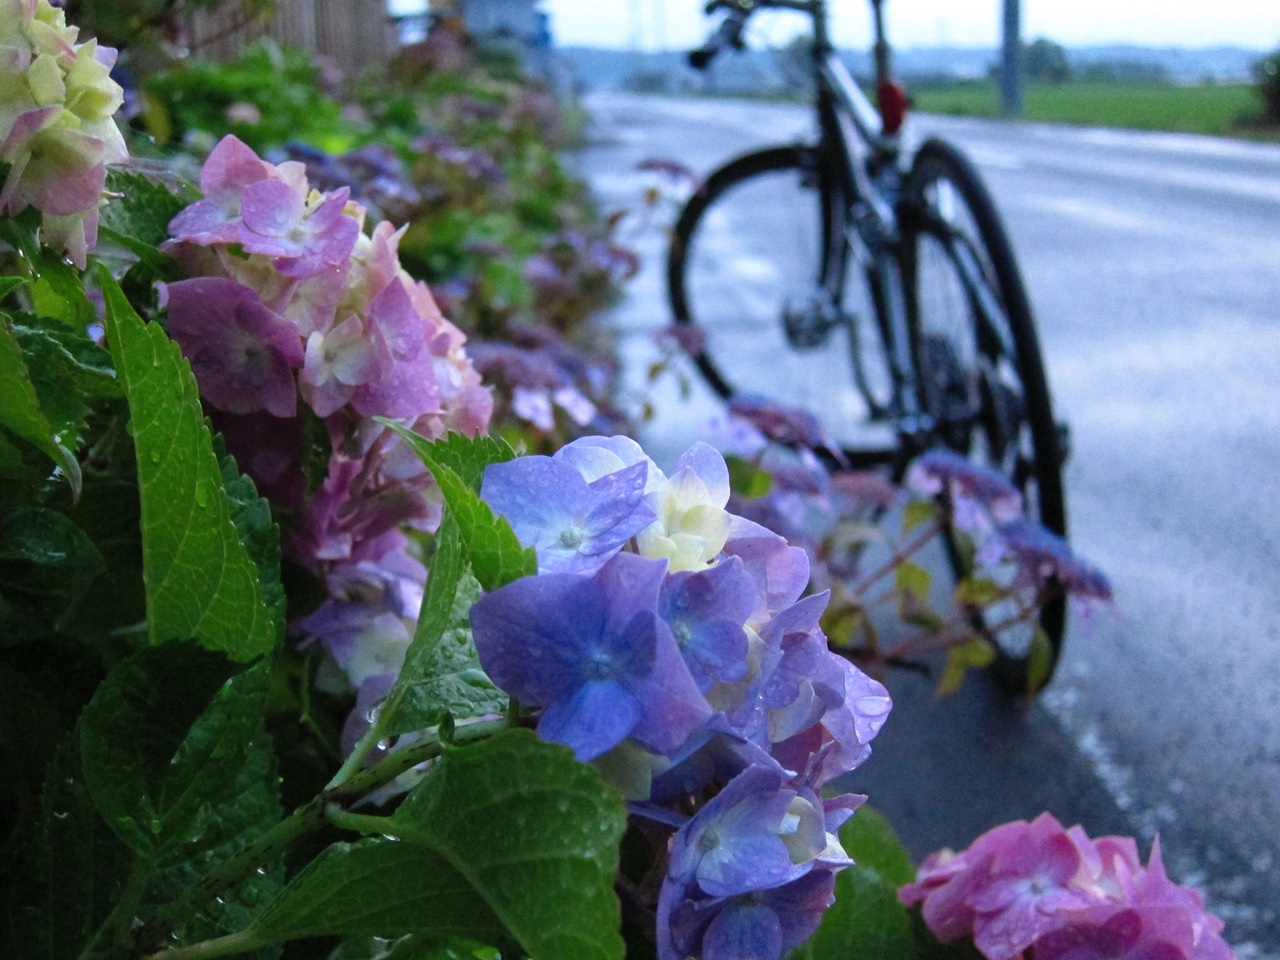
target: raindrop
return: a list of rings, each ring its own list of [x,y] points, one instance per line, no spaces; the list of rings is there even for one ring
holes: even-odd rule
[[[155,463],[159,463],[162,458],[160,452],[157,450],[151,452],[150,457],[151,462]]]
[[[384,752],[390,749],[392,745],[392,740],[389,738],[385,738],[378,741],[376,746],[378,750]]]
[[[373,724],[377,722],[380,716],[382,707],[381,702],[371,707],[366,713],[365,718],[369,724]]]
[[[195,499],[198,505],[202,507],[206,506],[208,501],[208,493],[206,485],[202,483],[197,485],[195,492]]]
[[[66,820],[69,816],[69,811],[55,811],[53,815],[55,819],[60,820]]]
[[[256,868],[255,873],[259,876],[267,876],[267,871],[265,867],[260,866]]]

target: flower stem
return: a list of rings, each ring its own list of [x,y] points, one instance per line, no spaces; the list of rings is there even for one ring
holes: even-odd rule
[[[922,527],[905,545],[898,548],[891,558],[871,573],[850,587],[852,597],[856,600],[861,600],[873,585],[894,571],[922,548],[942,530],[944,523],[943,517],[938,517]]]
[[[265,945],[264,941],[253,935],[252,928],[187,946],[162,950],[145,956],[142,960],[207,960],[246,952]]]

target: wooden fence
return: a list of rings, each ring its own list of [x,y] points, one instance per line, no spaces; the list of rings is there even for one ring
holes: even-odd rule
[[[214,12],[197,11],[188,22],[189,47],[196,55],[222,60],[235,58],[250,42],[269,35],[282,44],[328,57],[347,74],[356,74],[368,67],[384,63],[396,48],[395,27],[386,10],[386,0],[274,0],[271,13],[265,17],[247,15],[239,3],[229,2]]]

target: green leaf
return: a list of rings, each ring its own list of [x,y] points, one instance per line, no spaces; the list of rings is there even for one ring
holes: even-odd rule
[[[77,599],[82,598],[105,570],[105,559],[87,534],[71,519],[59,511],[40,507],[20,507],[7,512],[0,512],[0,587],[15,601],[20,593],[52,623],[63,620],[68,609]]]
[[[902,529],[904,534],[909,533],[922,524],[932,520],[936,517],[938,510],[938,504],[932,500],[918,500],[907,503],[903,510],[902,521]]]
[[[23,357],[22,350],[10,329],[6,318],[0,314],[0,424],[42,451],[61,467],[71,482],[74,491],[78,492],[81,480],[81,471],[72,449],[76,440],[68,424],[63,424],[56,430],[43,409],[39,397]]]
[[[238,770],[230,797],[215,808],[204,824],[203,833],[170,852],[154,879],[146,900],[151,903],[167,903],[282,820],[278,772],[274,755],[272,738],[260,724]],[[207,904],[191,922],[185,924],[175,945],[189,945],[247,928],[284,887],[285,873],[282,854],[278,854],[234,887]],[[242,955],[251,960],[268,960],[279,955],[278,947],[270,947]]]
[[[947,658],[937,689],[938,695],[943,696],[955,693],[961,686],[968,669],[984,667],[990,664],[995,658],[995,650],[989,641],[975,635],[965,643],[950,647],[947,652]]]
[[[86,783],[107,824],[138,854],[154,858],[170,845],[186,841],[193,829],[201,798],[187,793],[192,786],[202,789],[214,787],[219,777],[201,776],[201,767],[209,762],[215,749],[230,763],[222,770],[222,779],[231,780],[246,746],[235,741],[238,725],[223,717],[217,698],[237,667],[224,656],[188,643],[177,642],[144,650],[115,668],[101,685],[81,718],[80,731]],[[208,724],[196,724],[209,709],[216,715]],[[232,739],[223,746],[216,740],[223,731]]]
[[[185,206],[201,198],[194,188],[176,184],[177,193],[139,173],[112,167],[107,174],[106,189],[117,195],[102,211],[101,228],[151,248],[157,247],[169,238],[168,224]]]
[[[535,550],[521,545],[506,520],[497,516],[476,492],[486,456],[491,454],[510,458],[510,448],[502,441],[483,437],[472,440],[454,434],[434,444],[394,421],[376,418],[399,434],[431,471],[457,521],[473,572],[485,590],[493,590],[511,581],[538,572]]]
[[[814,936],[797,954],[810,960],[845,960],[862,957],[878,960],[917,960],[916,942],[910,915],[897,899],[897,887],[915,880],[915,869],[887,821],[877,812],[863,805],[840,831],[841,843],[856,863],[837,875],[836,902],[828,911]]]
[[[231,518],[241,541],[257,569],[259,585],[263,601],[272,618],[277,644],[283,641],[285,632],[286,598],[281,578],[281,560],[280,531],[272,516],[269,501],[259,496],[251,478],[240,473],[233,457],[226,453],[221,435],[214,435],[215,456],[220,460],[222,483],[232,510]]]
[[[42,246],[39,240],[39,216],[33,208],[16,218],[0,218],[0,240],[6,241],[17,254],[23,270],[27,273],[33,305],[40,315],[55,318],[77,333],[83,333],[96,319],[95,312],[86,295],[81,274],[57,252]]]
[[[249,660],[275,647],[277,627],[264,599],[257,569],[237,534],[209,431],[203,419],[195,379],[177,347],[156,324],[144,325],[109,274],[103,269],[98,272],[106,304],[108,339],[130,407],[135,444],[142,511],[143,550],[149,633],[153,644],[177,638],[194,638],[205,647],[225,652],[234,659]]]
[[[956,585],[953,599],[955,604],[959,606],[985,606],[998,600],[1004,595],[1005,591],[999,584],[989,578],[977,577],[968,577],[959,581]]]
[[[107,826],[97,812],[84,781],[78,734],[73,731],[56,754],[46,777],[39,820],[32,830],[22,832],[30,843],[14,857],[6,857],[6,871],[13,870],[8,896],[7,931],[1,939],[6,945],[5,960],[63,960],[96,957],[100,954],[86,950],[116,903],[132,857],[129,850]]]
[[[773,488],[773,477],[769,472],[744,459],[732,456],[725,457],[728,468],[731,488],[746,499],[753,500],[763,497]]]
[[[504,439],[483,434],[470,438],[461,434],[451,433],[438,440],[430,443],[430,453],[435,462],[450,469],[473,490],[478,492],[485,467],[493,463],[506,462],[516,458],[516,453]]]
[[[840,839],[845,850],[859,865],[874,870],[889,883],[899,887],[914,882],[916,878],[916,870],[911,858],[888,821],[880,812],[864,803],[840,830]]]
[[[26,278],[5,276],[7,277],[0,277],[0,302],[7,298],[14,291],[18,289],[27,283]]]
[[[502,924],[464,876],[457,871],[443,855],[416,843],[374,839],[353,844],[334,843],[297,875],[254,923],[248,936],[263,943],[334,934],[396,937],[418,932],[460,937],[501,938],[504,932]]]
[[[529,730],[512,730],[470,747],[449,751],[436,763],[391,818],[391,827],[404,843],[421,844],[444,856],[471,884],[533,960],[622,960],[623,945],[619,932],[619,908],[613,888],[626,813],[619,797],[602,785],[593,768],[575,761],[567,747],[542,742]]]
[[[910,561],[904,561],[897,567],[895,575],[897,590],[913,593],[920,601],[927,601],[930,589],[931,578],[927,569]]]
[[[1052,645],[1044,627],[1037,626],[1032,638],[1028,654],[1027,681],[1027,695],[1035,695],[1047,682],[1052,672],[1054,656]]]
[[[395,685],[384,701],[379,722],[380,734],[390,736],[437,725],[449,714],[455,721],[505,711],[509,699],[483,672],[469,626],[469,609],[480,596],[479,582],[464,569],[459,530],[448,512],[437,535],[437,546],[415,635]]]

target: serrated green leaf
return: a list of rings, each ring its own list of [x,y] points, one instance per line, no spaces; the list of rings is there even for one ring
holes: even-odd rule
[[[231,797],[220,804],[205,823],[203,833],[170,852],[154,878],[146,899],[152,903],[167,903],[282,820],[278,773],[271,738],[261,723],[236,773]],[[284,887],[285,874],[283,856],[278,854],[273,860],[268,860],[239,884],[205,905],[192,921],[184,925],[174,945],[189,945],[247,928]],[[279,947],[269,946],[240,955],[251,960],[269,960],[279,955]]]
[[[750,462],[739,457],[727,456],[725,460],[728,467],[731,489],[747,500],[754,500],[763,497],[772,489],[773,483],[772,475]]]
[[[74,435],[68,436],[70,426],[64,423],[56,430],[42,407],[39,396],[23,357],[21,348],[10,328],[7,318],[0,314],[0,424],[39,449],[60,466],[71,481],[75,492],[79,492],[81,472],[71,447],[75,445]]]
[[[139,173],[117,168],[108,169],[106,188],[110,192],[118,195],[102,211],[101,228],[154,249],[169,238],[168,224],[184,207],[198,199],[200,195],[193,189],[175,185],[177,193]]]
[[[602,784],[592,767],[576,762],[567,748],[541,741],[529,730],[511,730],[473,746],[446,752],[391,818],[391,827],[403,842],[421,844],[444,856],[486,902],[533,960],[621,960],[624,948],[619,932],[619,907],[613,888],[626,813],[620,798]]]
[[[464,876],[443,855],[416,843],[373,839],[353,844],[335,843],[309,864],[263,912],[247,935],[263,943],[334,934],[396,937],[422,931],[444,936],[500,938],[505,933],[502,924]]]
[[[154,324],[144,326],[109,273],[99,271],[105,301],[109,344],[129,403],[135,444],[142,511],[143,550],[149,632],[153,644],[177,638],[193,638],[206,647],[245,661],[272,650],[276,642],[276,624],[262,594],[257,569],[237,534],[210,434],[201,412],[195,379],[176,345]]]
[[[224,656],[189,643],[178,642],[144,650],[115,668],[104,681],[83,713],[80,724],[81,749],[85,762],[85,781],[106,823],[138,854],[154,859],[170,841],[188,839],[181,816],[170,818],[171,812],[190,813],[183,803],[183,781],[197,780],[201,757],[210,747],[197,745],[175,761],[198,719],[204,714],[237,667]],[[230,744],[227,752],[236,755],[236,745]]]
[[[431,455],[436,462],[452,470],[473,490],[478,492],[485,467],[493,463],[506,462],[516,458],[516,453],[505,439],[484,434],[472,438],[461,434],[451,433],[438,440],[430,443]]]
[[[217,434],[214,438],[215,455],[219,458],[223,486],[231,507],[231,518],[241,541],[257,569],[259,585],[263,602],[272,617],[277,643],[283,642],[285,632],[286,598],[281,578],[280,527],[274,522],[269,502],[259,495],[251,478],[239,472],[234,458],[227,454],[221,436]]]
[[[903,534],[908,533],[923,524],[934,519],[938,511],[938,504],[932,500],[918,500],[907,503],[903,510],[902,521]]]
[[[398,678],[384,702],[379,722],[380,734],[390,736],[437,725],[449,714],[455,721],[504,711],[509,699],[483,672],[469,626],[469,610],[480,595],[479,581],[465,571],[459,532],[451,514],[447,513],[437,536],[437,548],[431,563],[431,571],[415,635]]]
[[[39,241],[39,215],[32,207],[16,218],[0,218],[0,238],[17,252],[22,269],[27,273],[31,299],[39,315],[55,318],[77,333],[82,333],[96,318],[94,308],[87,298],[80,273],[58,253],[41,245]]]
[[[827,912],[817,933],[796,955],[811,960],[846,960],[863,957],[878,960],[916,960],[916,944],[910,915],[897,899],[897,887],[915,880],[915,869],[888,822],[876,811],[864,805],[840,830],[841,843],[856,863],[837,876],[836,903]]]
[[[537,560],[534,550],[521,545],[506,520],[496,515],[476,492],[483,467],[481,463],[486,450],[504,455],[511,450],[504,442],[485,438],[471,440],[454,434],[439,442],[442,456],[453,460],[470,480],[461,475],[449,464],[437,458],[436,445],[393,421],[376,418],[397,433],[423,461],[432,473],[458,525],[473,572],[484,589],[493,590],[509,582],[537,572]]]

